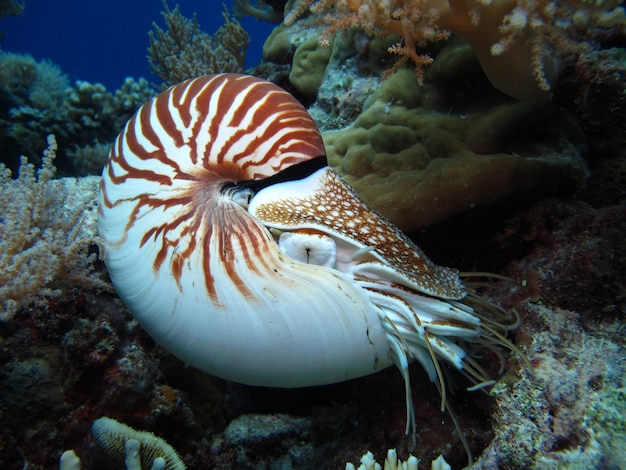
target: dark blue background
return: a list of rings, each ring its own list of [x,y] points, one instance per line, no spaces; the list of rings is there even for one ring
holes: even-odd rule
[[[37,60],[47,59],[60,66],[63,72],[68,75],[72,83],[76,80],[102,83],[111,91],[120,87],[126,77],[142,77],[159,84],[161,79],[151,74],[146,56],[149,43],[148,33],[152,28],[152,22],[156,21],[161,28],[165,27],[161,13],[162,5],[160,0],[143,1],[125,0],[26,0],[26,7],[22,16],[0,18],[0,30],[5,35],[1,45],[3,51],[29,53]],[[196,11],[200,28],[211,35],[223,24],[223,4],[227,4],[232,14],[232,0],[225,2],[217,0],[179,0],[182,14],[190,19]],[[246,58],[246,67],[254,66],[261,60],[263,42],[275,26],[249,17],[239,20],[252,38]],[[172,11],[177,4],[171,0],[167,3]]]

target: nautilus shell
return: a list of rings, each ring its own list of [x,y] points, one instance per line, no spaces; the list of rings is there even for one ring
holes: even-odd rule
[[[99,229],[105,245],[104,260],[121,299],[154,339],[185,362],[214,375],[246,384],[283,387],[297,387],[334,383],[374,373],[393,364],[400,368],[408,385],[407,364],[414,359],[420,361],[433,381],[439,376],[439,359],[463,371],[471,368],[459,339],[466,344],[492,334],[467,300],[468,294],[456,271],[436,265],[401,232],[369,208],[334,170],[327,166],[321,136],[305,109],[289,94],[271,83],[245,75],[223,74],[194,78],[173,86],[142,106],[126,125],[115,142],[102,176],[99,211]],[[472,376],[483,378],[473,368]]]

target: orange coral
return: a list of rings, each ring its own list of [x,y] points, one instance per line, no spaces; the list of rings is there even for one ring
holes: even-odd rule
[[[330,36],[342,29],[360,26],[369,34],[391,33],[400,35],[403,41],[390,47],[388,51],[402,56],[389,72],[393,72],[410,60],[416,64],[416,71],[420,84],[423,77],[423,68],[432,62],[432,57],[418,52],[417,47],[423,47],[426,43],[447,38],[451,32],[458,34],[469,42],[477,56],[488,78],[497,89],[517,99],[529,99],[546,96],[550,88],[550,82],[556,75],[557,63],[545,46],[550,35],[559,34],[556,22],[572,14],[574,0],[564,0],[558,5],[549,0],[299,0],[285,20],[288,25],[308,9],[313,13],[321,15],[321,21],[327,25],[320,37],[321,44],[328,44]]]
[[[396,0],[301,0],[285,19],[287,24],[291,23],[309,7],[313,13],[325,13],[321,20],[328,26],[320,36],[320,44],[328,45],[333,34],[342,29],[357,27],[363,27],[369,34],[377,34],[381,31],[399,35],[403,38],[402,42],[389,47],[390,52],[401,56],[390,72],[395,71],[409,60],[415,62],[418,79],[421,85],[423,78],[423,67],[433,62],[431,57],[417,52],[416,46],[423,47],[429,42],[445,39],[449,36],[449,32],[436,28],[442,6],[448,2],[444,0],[415,0],[404,2]]]

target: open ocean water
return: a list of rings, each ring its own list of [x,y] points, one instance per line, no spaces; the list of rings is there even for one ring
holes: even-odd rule
[[[149,44],[148,32],[153,29],[152,23],[156,22],[161,28],[165,27],[161,13],[163,4],[158,0],[129,2],[124,0],[100,1],[68,0],[61,2],[49,0],[26,0],[24,12],[21,16],[0,18],[0,32],[3,36],[0,45],[2,51],[31,54],[36,60],[46,59],[59,66],[72,82],[79,80],[104,84],[109,91],[118,90],[126,77],[143,77],[152,82],[161,83],[160,79],[151,73],[146,55]],[[233,1],[221,2],[210,0],[185,0],[180,3],[181,14],[190,19],[196,12],[200,28],[212,36],[223,23],[223,4],[233,13]],[[246,17],[239,20],[252,38],[246,54],[246,68],[256,65],[261,60],[263,43],[275,25]],[[167,4],[173,10],[177,3],[171,1]]]

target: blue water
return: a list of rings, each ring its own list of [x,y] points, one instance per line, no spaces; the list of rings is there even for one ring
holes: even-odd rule
[[[102,83],[111,91],[120,87],[126,77],[142,77],[159,84],[161,79],[152,74],[146,57],[149,44],[148,32],[155,21],[164,29],[164,24],[161,14],[162,6],[159,0],[146,1],[120,0],[96,1],[74,0],[57,1],[49,0],[26,0],[26,7],[22,16],[0,18],[0,32],[5,33],[1,45],[2,51],[28,53],[37,60],[48,59],[59,66],[72,82],[79,80]],[[232,13],[232,1],[200,0],[180,0],[181,14],[190,18],[197,12],[199,25],[206,33],[213,34],[223,23],[222,4],[226,4]],[[275,25],[247,17],[240,20],[252,38],[246,57],[246,67],[254,66],[260,61],[263,43]],[[169,5],[172,11],[176,3],[170,0]]]

